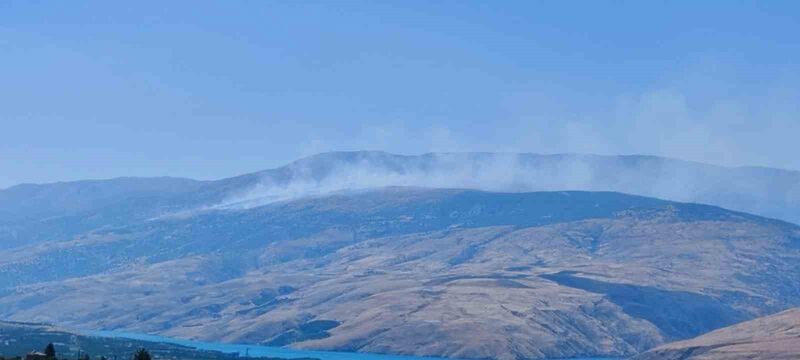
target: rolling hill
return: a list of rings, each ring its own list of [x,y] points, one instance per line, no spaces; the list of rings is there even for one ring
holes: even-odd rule
[[[773,315],[759,318],[720,329],[693,339],[667,344],[635,357],[634,360],[764,360],[791,360],[800,358],[800,309],[795,308]]]
[[[613,191],[677,201],[709,204],[797,223],[800,219],[800,172],[766,168],[748,167],[732,168],[651,156],[609,156],[566,154],[555,155],[488,153],[438,153],[410,156],[376,152],[361,151],[325,153],[298,160],[281,167],[214,181],[200,181],[178,178],[125,178],[35,185],[26,184],[0,190],[0,243],[9,248],[49,241],[66,241],[97,228],[134,224],[154,217],[206,208],[234,207],[243,208],[255,207],[275,201],[350,189],[364,189],[388,186],[403,186],[437,188],[462,188],[498,192],[558,191],[562,190]]]
[[[488,192],[462,189],[430,189],[416,186],[337,191],[253,203],[253,199],[155,214],[162,204],[178,204],[181,201],[144,201],[140,220],[108,222],[62,241],[37,242],[0,251],[0,319],[46,322],[74,327],[128,330],[203,340],[260,343],[301,348],[374,352],[463,358],[533,359],[547,357],[609,355],[628,356],[677,339],[687,338],[800,304],[800,227],[772,219],[700,204],[683,203],[611,192]],[[244,178],[226,180],[226,185],[210,190],[209,183],[163,199],[183,199],[183,205],[200,199],[224,199],[228,188],[240,188]],[[129,210],[129,199],[103,208],[98,213],[113,213],[118,206]]]

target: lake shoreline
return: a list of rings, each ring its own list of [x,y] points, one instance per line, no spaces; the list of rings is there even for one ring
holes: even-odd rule
[[[237,353],[241,356],[260,357],[277,357],[290,359],[295,358],[316,358],[322,360],[463,360],[461,359],[451,358],[385,354],[335,351],[309,350],[248,344],[222,343],[216,342],[206,342],[133,332],[98,330],[80,330],[83,335],[112,338],[125,338],[130,339],[174,344],[202,350],[210,350],[228,353]],[[622,358],[596,357],[549,359],[547,360],[622,360]]]

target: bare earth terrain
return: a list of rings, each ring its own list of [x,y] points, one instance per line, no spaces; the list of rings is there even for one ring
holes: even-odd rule
[[[800,359],[800,309],[794,308],[780,313],[745,322],[717,330],[690,340],[676,342],[664,345],[633,358],[637,360],[742,360],[746,359],[759,360],[789,360]]]
[[[0,258],[0,273],[9,286],[0,298],[0,318],[46,322],[87,329],[117,329],[204,340],[244,342],[321,349],[474,358],[522,359],[600,355],[629,356],[672,340],[683,339],[800,304],[800,229],[795,225],[704,205],[684,204],[614,193],[585,192],[504,193],[410,188],[388,188],[299,199],[246,209],[205,210],[193,214],[156,218],[130,225],[102,227],[68,241],[33,245],[5,251]]]
[[[522,359],[585,356],[630,356],[671,341],[687,339],[740,322],[800,305],[800,228],[790,223],[716,207],[597,190],[614,190],[675,200],[706,202],[788,219],[796,218],[800,173],[765,168],[726,168],[654,157],[511,154],[433,154],[405,156],[376,152],[324,153],[278,168],[215,181],[168,178],[134,178],[16,186],[0,192],[0,319],[51,323],[79,329],[125,330],[211,341],[229,341],[319,349],[475,358]],[[582,188],[589,191],[525,192]],[[380,187],[386,183],[410,186]]]

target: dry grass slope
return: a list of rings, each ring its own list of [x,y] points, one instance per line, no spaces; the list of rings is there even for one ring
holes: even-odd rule
[[[661,346],[634,358],[634,360],[793,360],[800,359],[800,308],[795,308],[773,315],[759,318],[714,331],[690,340],[675,342]]]

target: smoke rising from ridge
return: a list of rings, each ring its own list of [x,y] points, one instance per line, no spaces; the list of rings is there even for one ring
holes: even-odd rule
[[[413,156],[396,155],[380,152],[342,152],[321,154],[297,161],[284,167],[254,174],[255,181],[252,185],[230,194],[217,208],[245,209],[275,202],[342,191],[394,186],[437,188],[458,188],[505,192],[578,190],[595,191],[613,191],[678,201],[704,203],[786,219],[794,216],[775,210],[775,204],[800,204],[800,174],[796,172],[757,168],[728,168],[692,162],[645,156],[550,155],[498,153],[450,153]]]

